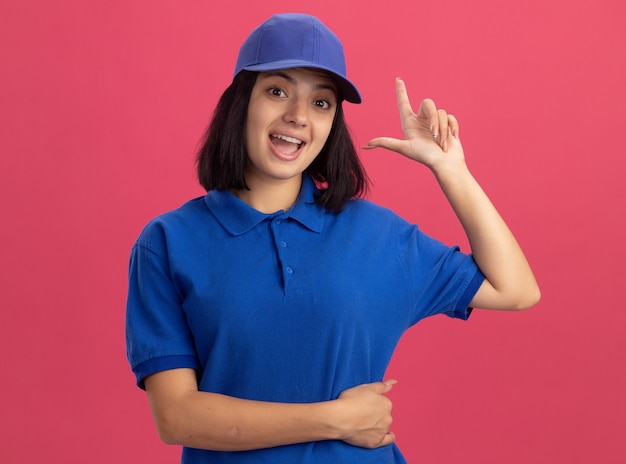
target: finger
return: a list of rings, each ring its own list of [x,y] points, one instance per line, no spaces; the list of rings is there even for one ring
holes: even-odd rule
[[[401,153],[403,145],[406,143],[405,141],[393,138],[387,137],[380,137],[369,140],[368,145],[362,148],[371,149],[379,147]]]
[[[400,78],[396,78],[396,85],[395,87],[396,91],[397,103],[399,112],[401,118],[408,116],[414,116],[415,114],[412,109],[408,95],[405,82]]]
[[[447,139],[449,134],[448,121],[448,116],[445,110],[441,109],[437,111],[439,123],[439,137],[438,141],[444,152],[447,151]]]
[[[381,447],[389,445],[395,442],[396,437],[394,433],[390,431],[384,436],[384,437],[380,444]]]
[[[433,136],[433,139],[438,139],[440,131],[439,128],[439,119],[436,106],[432,99],[427,98],[423,100],[421,104],[418,112],[417,117],[426,120],[432,136]]]
[[[388,394],[386,393],[390,392],[393,387],[393,386],[397,384],[397,380],[393,379],[389,379],[382,382],[382,383],[385,388],[383,392],[383,394]]]
[[[459,125],[457,120],[455,116],[454,116],[450,114],[448,116],[448,123],[450,130],[451,135],[456,138],[458,139],[459,137]]]
[[[392,388],[394,384],[395,383],[379,382],[374,382],[369,384],[370,389],[374,392],[383,395],[389,392]],[[394,382],[396,381],[391,381]]]

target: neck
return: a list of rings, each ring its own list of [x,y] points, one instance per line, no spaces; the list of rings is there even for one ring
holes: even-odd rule
[[[249,190],[241,190],[233,191],[232,193],[251,207],[263,213],[271,214],[277,211],[290,209],[296,201],[299,194],[302,183],[302,177],[281,181],[274,180],[269,182],[261,180],[252,181],[247,180]]]

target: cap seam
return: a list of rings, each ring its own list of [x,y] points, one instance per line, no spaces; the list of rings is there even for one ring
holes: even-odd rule
[[[318,25],[315,20],[312,18],[311,19],[315,33],[314,46],[314,55],[315,63],[319,65],[320,63],[320,52],[319,54],[320,48],[320,33]]]

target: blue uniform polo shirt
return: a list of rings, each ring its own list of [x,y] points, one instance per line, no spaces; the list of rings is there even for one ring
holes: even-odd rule
[[[342,391],[359,384],[382,380],[397,342],[408,328],[429,315],[442,314],[466,320],[470,311],[468,305],[484,278],[471,256],[436,241],[390,211],[365,200],[353,199],[340,214],[333,214],[313,203],[317,190],[313,181],[305,175],[298,200],[290,210],[264,215],[226,191],[213,191],[149,222],[132,248],[127,311],[127,354],[139,387],[146,376],[164,370],[184,367],[197,369],[199,389],[253,400],[301,403],[335,400]],[[183,463],[405,463],[395,444],[371,451],[331,440],[241,452],[217,452],[183,448]]]

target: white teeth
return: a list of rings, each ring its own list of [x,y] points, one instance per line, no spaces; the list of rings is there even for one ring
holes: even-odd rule
[[[297,144],[299,144],[304,143],[300,140],[295,138],[280,134],[273,134],[272,137],[280,139],[290,143]]]

